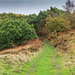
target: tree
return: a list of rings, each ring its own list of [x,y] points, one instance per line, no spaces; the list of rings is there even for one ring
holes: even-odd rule
[[[50,7],[50,12],[52,12],[58,16],[59,16],[63,13],[64,13],[66,12],[55,7]]]
[[[67,3],[66,1],[65,6],[63,6],[66,10],[67,12],[72,13],[74,9],[75,5],[74,5],[73,1],[67,0]]]

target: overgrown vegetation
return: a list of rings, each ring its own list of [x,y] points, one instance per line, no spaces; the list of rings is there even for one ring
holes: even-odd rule
[[[47,30],[51,32],[55,32],[58,33],[56,32],[66,31],[70,29],[70,24],[68,20],[66,19],[68,18],[64,18],[61,16],[52,18],[50,15],[46,18],[46,24],[45,25]]]
[[[57,7],[49,7],[51,8],[46,11],[40,11],[40,12],[37,16],[36,14],[26,15],[22,15],[10,13],[8,14],[6,13],[0,14],[0,44],[1,42],[0,47],[0,49],[3,49],[13,47],[12,44],[13,46],[13,44],[17,46],[19,45],[26,40],[37,38],[36,32],[39,36],[44,36],[50,38],[55,38],[57,36],[57,32],[60,32],[70,30],[72,27],[74,30],[75,24],[74,20],[75,18],[75,13],[72,14],[70,13],[66,15],[67,12],[64,11],[56,8]]]
[[[18,19],[17,20],[9,19],[11,20],[6,19],[8,20],[3,20],[1,25],[0,26],[0,49],[3,49],[13,47],[13,44],[17,46],[26,41],[26,40],[38,38],[37,37],[36,33],[33,27],[33,25],[28,25],[30,24],[26,23],[26,21]]]
[[[6,56],[2,58],[2,56],[0,56],[1,61],[0,62],[1,63],[0,68],[0,74],[4,75],[2,74],[9,75],[14,75],[12,74],[17,75],[28,75],[26,74],[33,75],[40,75],[44,74],[45,75],[45,74],[50,75],[51,74],[52,75],[56,74],[54,75],[58,74],[65,75],[69,75],[74,74],[74,68],[73,64],[70,68],[68,64],[64,65],[64,63],[62,63],[62,61],[61,57],[59,57],[57,56],[57,52],[53,47],[48,44],[44,43],[44,50],[41,50],[39,54],[37,55],[35,52],[36,56],[36,57],[32,59],[30,59],[31,62],[26,63],[22,60],[21,59],[18,55],[15,56],[10,54],[10,58],[9,55],[6,55]],[[16,57],[17,59],[18,60],[15,59]],[[67,67],[68,65],[68,69]],[[12,60],[9,60],[10,59]]]
[[[55,7],[51,7],[45,11],[40,11],[38,15],[34,14],[26,15],[17,14],[9,13],[4,13],[0,14],[0,51],[6,54],[4,54],[0,55],[0,74],[5,75],[14,75],[12,74],[20,75],[18,74],[23,75],[26,73],[32,75],[50,75],[51,72],[51,75],[56,75],[54,74],[60,75],[58,74],[65,75],[73,75],[75,72],[74,73],[75,67],[75,61],[74,63],[75,55],[75,35],[75,11],[74,7],[75,7],[74,3],[69,0],[67,0],[64,7],[66,11],[62,10],[59,9]],[[42,40],[50,44],[47,44],[45,43],[44,42],[44,47],[45,49],[39,52],[38,52],[42,47],[43,49],[43,45],[40,40],[34,42],[34,39],[38,38],[38,37]],[[37,55],[37,57],[33,59],[34,60],[28,63],[28,61],[35,55]],[[25,47],[24,45],[28,43],[26,42],[29,42],[30,49],[27,45]],[[49,46],[50,45],[54,46],[57,50],[57,52],[53,47]],[[72,32],[73,33],[69,33],[68,32],[70,29]],[[60,57],[57,56],[64,56],[61,60]],[[17,47],[15,46],[19,46],[19,47],[15,49],[15,48],[12,47]],[[6,50],[4,49],[9,49],[9,50],[3,51],[1,50]],[[68,33],[63,35],[62,34],[64,33]],[[29,41],[29,40],[32,40],[33,42]],[[39,53],[38,55],[36,54],[37,52]],[[8,48],[12,48],[14,49],[10,49]],[[62,63],[62,59],[64,60]],[[20,46],[21,44],[23,46]],[[31,68],[32,70],[29,69]],[[72,31],[73,29],[74,31]],[[44,40],[43,39],[44,37]],[[34,46],[33,44],[34,43]],[[19,48],[20,47],[22,48]],[[67,53],[64,53],[65,52]],[[41,53],[43,54],[40,54]],[[37,64],[34,64],[35,63]]]
[[[13,47],[15,44],[15,46],[19,46],[19,45],[27,40],[32,39],[33,39],[37,38],[36,31],[38,35],[47,35],[47,32],[45,27],[46,21],[46,19],[50,14],[53,19],[54,16],[58,16],[62,13],[64,13],[64,11],[62,10],[60,10],[54,7],[55,8],[51,7],[51,9],[46,11],[40,11],[40,12],[37,16],[36,14],[26,15],[22,15],[10,13],[8,14],[6,13],[0,14],[0,44],[1,42],[0,46],[0,50]]]

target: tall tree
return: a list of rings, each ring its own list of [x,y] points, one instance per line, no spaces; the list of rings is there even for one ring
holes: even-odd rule
[[[75,6],[73,1],[67,0],[67,3],[66,1],[65,6],[63,6],[66,10],[68,12],[73,13],[74,8]]]

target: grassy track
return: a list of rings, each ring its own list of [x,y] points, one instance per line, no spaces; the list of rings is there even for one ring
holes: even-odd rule
[[[35,57],[35,58],[31,60],[32,61],[24,65],[23,66],[22,64],[23,68],[20,73],[14,73],[16,72],[12,73],[14,72],[9,72],[8,70],[6,71],[7,73],[8,74],[4,73],[6,74],[1,74],[0,72],[0,75],[71,75],[75,75],[74,72],[74,68],[73,71],[70,67],[70,70],[65,68],[65,67],[66,66],[62,65],[61,58],[57,56],[57,51],[52,47],[48,44],[44,43],[44,50],[40,52],[40,54]]]
[[[56,50],[48,45],[48,44],[44,43],[44,49],[45,49],[45,53],[41,55],[39,55],[39,57],[38,56],[39,60],[38,61],[36,61],[37,59],[35,59],[34,63],[30,66],[30,68],[29,68],[28,72],[25,75],[73,75],[68,69],[65,69],[61,63],[61,58],[57,56]],[[39,57],[40,57],[40,58]]]

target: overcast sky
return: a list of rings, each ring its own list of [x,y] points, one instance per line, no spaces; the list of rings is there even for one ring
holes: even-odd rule
[[[40,11],[41,9],[41,11],[45,10],[50,9],[50,6],[56,7],[60,9],[63,9],[62,6],[63,5],[65,4],[66,0],[0,0],[0,13],[6,12],[7,13],[11,13],[9,12],[20,14],[27,14],[25,15],[36,13],[37,15]],[[75,0],[72,0],[70,1],[74,1],[75,4]]]

